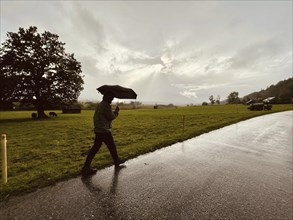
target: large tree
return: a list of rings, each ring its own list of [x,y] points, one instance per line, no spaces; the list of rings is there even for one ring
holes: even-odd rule
[[[19,28],[18,33],[10,32],[6,33],[8,38],[1,46],[0,51],[0,64],[1,68],[0,81],[0,101],[4,102],[11,101],[25,103],[32,103],[38,112],[38,118],[46,117],[44,110],[48,104],[69,104],[76,101],[83,88],[82,86],[84,82],[81,69],[81,64],[74,58],[74,54],[66,53],[64,47],[65,43],[58,41],[59,36],[46,31],[40,35],[37,31],[37,27],[30,27],[27,29]]]
[[[228,103],[231,104],[237,104],[241,102],[239,97],[239,93],[234,91],[232,92],[231,92],[227,98]]]

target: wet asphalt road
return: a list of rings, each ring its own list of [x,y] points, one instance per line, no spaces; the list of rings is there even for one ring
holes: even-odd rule
[[[8,219],[119,219],[272,219],[293,219],[292,140],[292,121],[293,111],[288,111],[255,118],[214,131],[189,140],[128,161],[125,167],[115,171],[113,166],[99,171],[96,175],[88,179],[76,178],[32,193],[24,196],[13,198],[1,204],[0,212],[1,220]]]

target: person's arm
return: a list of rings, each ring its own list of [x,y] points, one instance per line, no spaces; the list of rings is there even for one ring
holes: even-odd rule
[[[111,106],[109,104],[105,110],[105,112],[104,112],[107,119],[111,121],[115,119],[118,115],[119,111],[119,107],[117,106],[115,110],[115,111],[112,112]]]

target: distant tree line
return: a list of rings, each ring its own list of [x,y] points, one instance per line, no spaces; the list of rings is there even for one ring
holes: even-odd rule
[[[278,82],[276,85],[272,85],[263,90],[256,92],[254,92],[243,97],[243,102],[246,102],[250,100],[258,100],[260,101],[265,99],[269,97],[276,97],[270,102],[274,103],[278,103],[283,104],[292,103],[293,95],[293,78],[289,78],[289,79]]]
[[[212,94],[209,98],[209,100],[212,106],[213,105],[216,103],[216,104],[220,104],[221,101],[219,100],[221,99],[220,95],[217,95],[217,98],[214,98],[214,96]],[[208,104],[208,102],[203,102],[202,104],[203,106],[207,106]]]
[[[239,97],[239,93],[235,91],[231,92],[228,96],[225,102],[229,104],[238,104],[242,103],[244,104],[251,100],[262,102],[265,99],[269,97],[273,97],[275,98],[270,101],[272,104],[284,104],[293,103],[293,78],[289,78],[289,79],[278,82],[276,85],[272,85],[263,90],[256,92],[254,92],[241,98]],[[214,105],[215,103],[220,104],[220,96],[218,95],[216,100],[212,94],[209,98],[209,100],[211,105]],[[201,104],[204,105],[208,105],[208,101],[207,103],[206,101]]]
[[[234,91],[232,92],[231,92],[227,98],[226,102],[229,104],[237,104],[241,103],[241,99],[239,97],[239,93],[235,91]],[[221,103],[221,99],[220,95],[217,95],[217,98],[214,98],[214,97],[212,94],[209,98],[210,104],[212,105],[216,104],[220,104]],[[208,102],[203,102],[202,105],[204,106],[208,105]]]

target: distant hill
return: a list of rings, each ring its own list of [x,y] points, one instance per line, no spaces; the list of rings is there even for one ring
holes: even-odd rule
[[[273,103],[292,103],[293,101],[293,78],[289,78],[289,79],[282,81],[278,82],[276,85],[272,85],[267,88],[267,89],[259,91],[260,92],[254,92],[250,94],[243,97],[243,101],[246,102],[250,100],[261,100],[265,99],[269,97],[275,97],[274,101],[273,99],[272,102]]]

